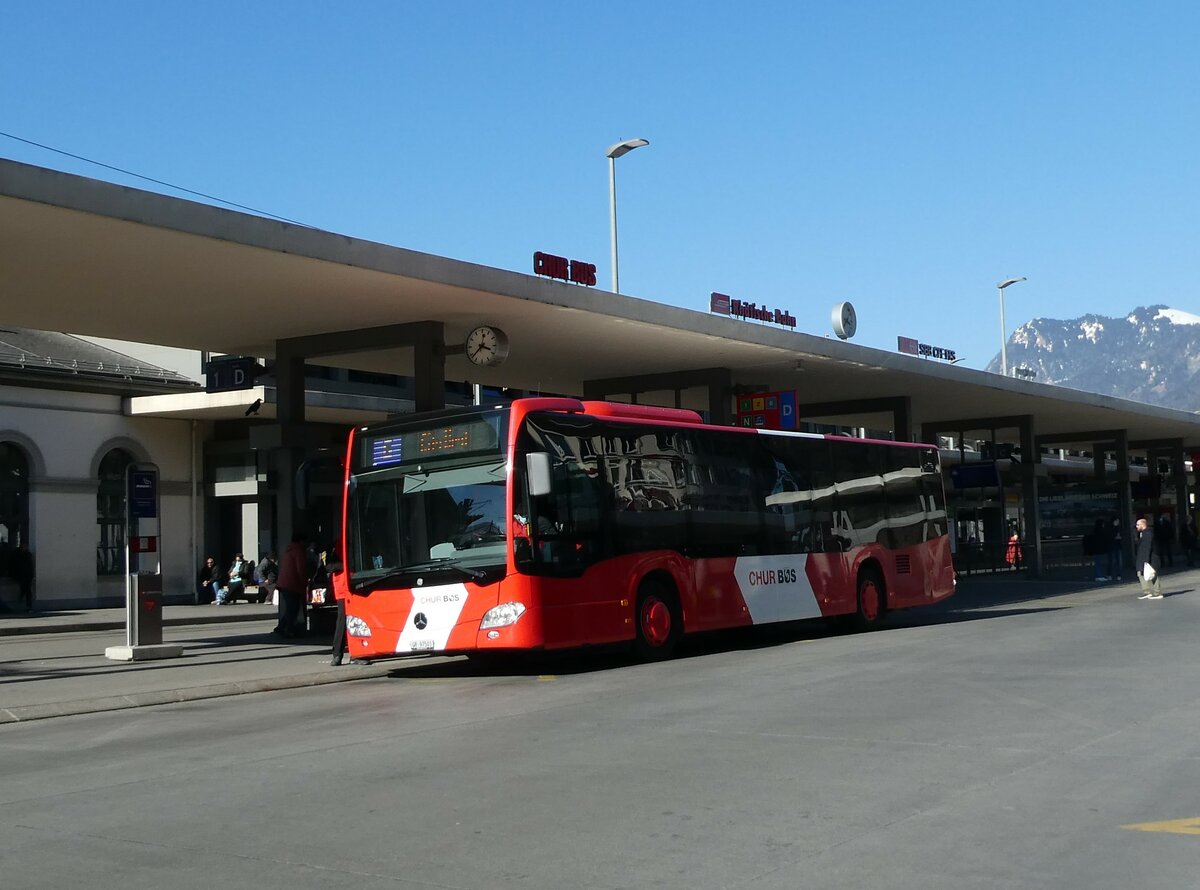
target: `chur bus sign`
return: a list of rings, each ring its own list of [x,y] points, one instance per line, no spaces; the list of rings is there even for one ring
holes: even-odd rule
[[[712,292],[710,296],[710,312],[725,315],[777,324],[792,328],[796,328],[796,319],[791,313],[785,310],[768,308],[764,305],[760,307],[755,303],[748,303],[717,292]]]
[[[573,260],[539,251],[534,253],[534,272],[537,274],[587,286],[595,286],[597,282],[595,265],[578,260]]]

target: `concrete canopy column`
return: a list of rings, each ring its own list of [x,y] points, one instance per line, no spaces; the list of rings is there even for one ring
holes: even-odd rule
[[[1037,469],[1040,462],[1040,450],[1035,443],[1032,415],[1025,415],[1019,426],[1021,453],[1021,464],[1020,473],[1022,488],[1022,498],[1025,523],[1025,560],[1032,577],[1042,577],[1043,571],[1040,512]],[[1030,542],[1033,542],[1033,551],[1030,555]]]
[[[303,519],[296,497],[295,476],[306,456],[318,444],[305,420],[305,363],[306,359],[410,346],[414,351],[415,405],[417,412],[444,408],[446,346],[444,340],[444,325],[440,322],[425,321],[412,323],[326,333],[276,341],[274,372],[277,390],[278,424],[271,427],[257,428],[254,432],[260,445],[270,450],[269,464],[276,478],[276,515],[280,547],[289,541]]]
[[[283,341],[277,345],[274,373],[277,391],[278,445],[269,450],[268,466],[275,478],[277,539],[275,547],[279,556],[296,531],[300,530],[301,517],[293,482],[297,470],[304,459],[304,449],[298,446],[305,424],[305,367],[304,356],[289,349]]]
[[[1122,559],[1124,568],[1121,575],[1124,575],[1133,567],[1134,545],[1134,526],[1131,484],[1129,465],[1129,444],[1126,431],[1120,430],[1114,439],[1114,448],[1116,459],[1116,476],[1122,540]]]
[[[1171,450],[1171,456],[1172,476],[1175,484],[1177,511],[1175,526],[1176,537],[1182,551],[1185,521],[1190,514],[1189,493],[1182,441],[1181,439],[1179,445]]]

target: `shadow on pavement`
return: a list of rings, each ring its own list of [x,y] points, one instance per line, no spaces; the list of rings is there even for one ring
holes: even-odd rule
[[[574,675],[629,667],[641,663],[634,657],[629,644],[612,644],[565,652],[489,653],[422,665],[417,658],[398,661],[388,677],[398,679],[443,679],[450,678],[558,675]],[[844,628],[834,618],[812,620],[734,629],[698,634],[682,641],[673,660],[677,661],[729,652],[760,650],[793,643],[862,635]],[[892,614],[884,625],[866,634],[882,634],[924,626],[941,625],[1059,611],[1066,607],[1045,606],[1038,608],[1007,609],[982,611],[935,611],[931,608],[898,611]]]

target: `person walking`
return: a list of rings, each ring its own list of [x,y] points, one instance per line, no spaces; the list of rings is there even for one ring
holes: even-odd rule
[[[33,587],[35,572],[33,555],[24,543],[19,543],[9,556],[9,575],[17,584],[21,603],[28,614],[33,614]]]
[[[1021,568],[1022,556],[1022,549],[1017,525],[1013,522],[1010,526],[1010,535],[1005,553],[1005,559],[1012,569],[1016,570]]]
[[[346,598],[349,593],[346,583],[346,577],[335,551],[331,551],[326,566],[329,586],[336,600],[336,617],[331,649],[331,666],[338,666],[342,664],[348,648],[348,640],[346,632]]]
[[[1157,600],[1163,598],[1160,585],[1159,572],[1161,568],[1161,561],[1157,550],[1154,531],[1149,530],[1147,521],[1144,517],[1138,519],[1136,523],[1135,567],[1143,592],[1139,599],[1148,600]]]
[[[302,532],[296,532],[284,552],[279,568],[276,590],[279,598],[278,622],[272,633],[285,639],[296,636],[295,628],[298,621],[310,575],[306,551],[307,535]]]

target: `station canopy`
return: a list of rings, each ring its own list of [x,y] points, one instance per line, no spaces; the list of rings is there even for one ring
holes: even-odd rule
[[[923,423],[1030,415],[1037,435],[1062,435],[1124,429],[1131,440],[1183,439],[1185,447],[1200,446],[1200,422],[1194,415],[861,346],[825,335],[831,303],[791,311],[816,334],[799,332],[399,248],[0,159],[0,324],[272,359],[276,340],[420,321],[443,322],[446,344],[458,344],[479,324],[497,325],[510,336],[511,358],[497,368],[477,369],[461,354],[447,355],[446,379],[562,394],[582,394],[586,381],[727,367],[734,387],[797,391],[801,405],[907,397],[914,430]],[[390,374],[413,374],[412,349],[386,349],[319,358],[322,364]],[[803,416],[805,420],[887,429],[891,419],[867,410],[857,415]],[[706,392],[685,393],[684,406],[705,408]]]

